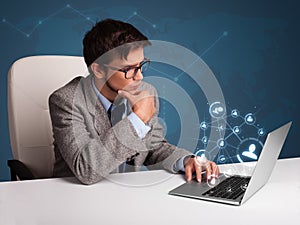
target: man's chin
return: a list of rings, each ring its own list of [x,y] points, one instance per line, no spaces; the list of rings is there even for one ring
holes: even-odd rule
[[[137,86],[129,86],[122,89],[126,91],[129,92],[135,92],[139,89],[140,85],[135,85]]]

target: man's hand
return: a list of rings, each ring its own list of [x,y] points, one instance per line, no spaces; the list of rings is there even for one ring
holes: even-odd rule
[[[191,181],[193,172],[196,172],[196,180],[199,182],[201,182],[202,176],[202,171],[206,170],[206,175],[208,180],[209,180],[214,177],[218,177],[219,173],[219,169],[217,165],[213,162],[208,160],[204,157],[201,157],[197,156],[193,158],[188,158],[185,163],[185,169],[186,179],[187,181]]]
[[[156,110],[154,104],[154,98],[150,94],[148,91],[140,91],[130,92],[123,90],[119,90],[118,92],[121,96],[126,98],[130,103],[133,107],[133,112],[145,123],[147,123],[152,117]]]

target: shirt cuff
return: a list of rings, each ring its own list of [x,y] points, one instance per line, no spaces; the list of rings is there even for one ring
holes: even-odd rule
[[[138,135],[141,139],[145,137],[148,132],[149,132],[151,128],[148,125],[144,124],[144,122],[133,112],[131,113],[126,117],[130,120],[130,121],[135,129]]]
[[[187,155],[189,156],[185,156],[177,160],[173,167],[174,171],[178,172],[180,171],[185,172],[185,170],[184,163],[187,158],[190,158],[194,156],[192,155]]]

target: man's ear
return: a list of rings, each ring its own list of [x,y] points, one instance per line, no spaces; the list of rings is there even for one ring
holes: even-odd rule
[[[105,77],[105,73],[104,73],[103,69],[100,68],[99,64],[95,63],[92,63],[90,67],[90,68],[93,72],[93,74],[97,77],[95,78],[101,79]]]

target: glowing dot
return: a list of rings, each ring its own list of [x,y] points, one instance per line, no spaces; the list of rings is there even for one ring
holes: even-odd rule
[[[156,25],[155,24],[151,25],[154,27],[152,28],[156,28]]]
[[[132,13],[135,15],[137,15],[137,12]]]
[[[225,30],[223,33],[224,36],[227,36],[228,34],[227,30],[226,32]]]
[[[178,81],[178,77],[175,77],[174,80],[176,83]]]
[[[88,20],[90,20],[90,17],[85,18]]]
[[[258,130],[258,134],[261,136],[264,135],[264,131],[263,128],[261,128]]]
[[[26,34],[26,38],[27,36],[29,39],[30,35],[31,34]]]
[[[66,7],[70,7],[70,4],[67,4]]]
[[[42,21],[39,21],[38,23],[39,25],[42,24]]]
[[[3,17],[2,22],[6,22],[6,19],[4,18]]]

